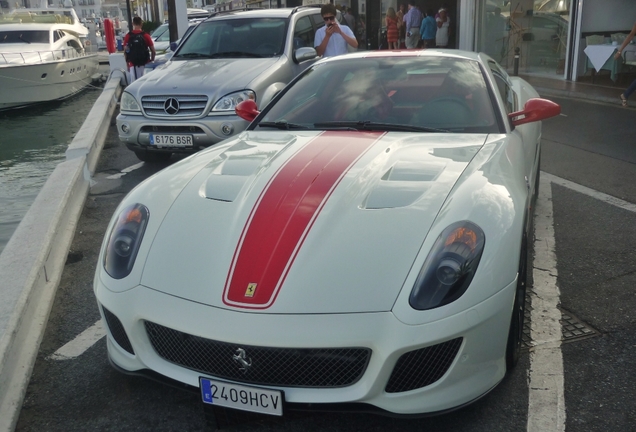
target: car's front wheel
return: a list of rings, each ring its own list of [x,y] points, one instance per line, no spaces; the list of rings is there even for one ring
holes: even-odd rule
[[[523,334],[523,329],[525,313],[525,302],[527,278],[528,243],[526,233],[524,235],[522,241],[517,283],[513,309],[509,331],[506,352],[506,361],[507,371],[515,367],[519,360],[520,356]]]
[[[139,160],[150,163],[157,162],[165,162],[169,160],[172,154],[168,152],[151,152],[144,150],[134,150],[135,154]]]

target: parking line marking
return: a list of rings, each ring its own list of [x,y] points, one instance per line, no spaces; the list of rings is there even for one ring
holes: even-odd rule
[[[122,177],[128,173],[143,166],[144,166],[144,162],[140,162],[129,167],[122,169],[120,173],[114,174],[106,177],[106,179],[118,179]]]
[[[46,358],[48,359],[53,360],[68,360],[73,359],[81,355],[103,337],[107,334],[100,318],[95,324],[84,331],[72,340],[63,346],[54,353]]]
[[[573,182],[547,173],[541,172],[541,177],[551,182],[591,197],[614,206],[636,213],[636,204],[631,203],[607,194],[595,190],[578,184]]]
[[[531,321],[531,336],[533,343],[530,354],[529,383],[529,402],[527,432],[541,432],[545,431],[558,432],[565,431],[565,422],[566,416],[564,396],[564,379],[563,358],[561,348],[561,313],[558,308],[560,293],[557,283],[557,275],[551,185],[552,177],[541,172],[540,188],[535,215],[535,239],[534,246],[535,256],[533,264],[533,281]]]

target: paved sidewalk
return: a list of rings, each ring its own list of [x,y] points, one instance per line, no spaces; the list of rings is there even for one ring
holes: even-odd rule
[[[531,76],[520,74],[519,76],[527,81],[538,91],[541,96],[550,97],[564,97],[602,102],[620,106],[621,103],[619,95],[628,87],[631,81],[625,80],[617,84],[608,85],[607,83],[600,83],[594,84]],[[632,97],[627,106],[636,108],[636,95],[632,95]]]

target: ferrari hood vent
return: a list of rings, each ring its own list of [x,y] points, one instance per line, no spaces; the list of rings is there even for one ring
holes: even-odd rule
[[[249,140],[249,134],[245,134],[245,140],[241,140],[210,162],[207,167],[212,171],[203,184],[200,191],[200,195],[209,199],[225,202],[234,202],[237,197],[249,179],[253,179],[255,174],[270,161],[280,150],[294,142],[295,138],[290,135],[284,135],[276,140],[270,140],[269,145],[261,145],[261,151],[254,151],[255,145]]]
[[[439,176],[444,169],[446,165],[442,163],[399,161],[386,171],[375,188],[368,195],[364,208],[371,209],[393,208],[409,206],[416,201],[427,191],[430,186]]]

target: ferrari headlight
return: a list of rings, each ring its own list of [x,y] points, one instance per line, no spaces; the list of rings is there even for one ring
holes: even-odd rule
[[[116,222],[111,231],[107,245],[104,258],[104,267],[107,273],[115,279],[121,279],[127,276],[131,271],[148,222],[149,214],[148,208],[141,204],[135,204],[123,210],[119,215]]]
[[[241,91],[229,94],[219,99],[212,109],[212,112],[225,111],[234,111],[235,107],[241,102],[249,99],[256,100],[256,95],[254,91],[248,90]]]
[[[141,111],[140,107],[134,97],[129,93],[124,91],[121,98],[120,105],[120,110],[123,111],[137,111],[137,112]]]
[[[467,221],[462,221],[453,224],[446,228],[436,240],[419,274],[412,291],[409,300],[411,307],[418,310],[426,310],[436,308],[450,303],[458,299],[468,288],[477,269],[485,243],[485,237],[483,231],[476,225]]]

